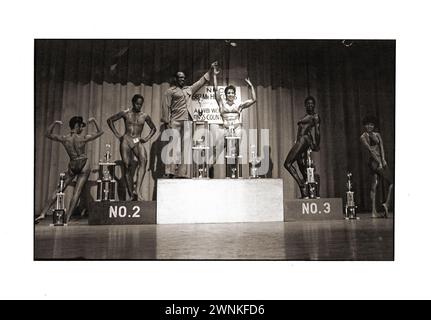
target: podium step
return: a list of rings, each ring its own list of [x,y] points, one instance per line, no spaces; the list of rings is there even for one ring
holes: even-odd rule
[[[344,219],[343,210],[343,204],[341,198],[321,198],[319,199],[289,199],[284,201],[285,209],[285,221],[298,220],[340,220]]]
[[[179,179],[159,179],[157,189],[157,224],[205,223],[255,222],[271,221],[283,221],[283,184],[282,179]]]
[[[90,205],[88,223],[90,225],[125,225],[148,224],[156,224],[156,201],[105,201],[103,202],[92,202]]]

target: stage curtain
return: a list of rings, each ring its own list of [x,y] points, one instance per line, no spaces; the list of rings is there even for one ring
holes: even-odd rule
[[[145,97],[143,110],[151,116],[156,125],[160,130],[161,100],[173,74],[180,70],[185,72],[189,83],[195,81],[207,71],[211,62],[217,60],[221,66],[220,85],[232,84],[240,87],[244,99],[249,95],[244,79],[249,76],[257,90],[257,104],[245,111],[243,117],[245,128],[269,129],[271,170],[267,176],[284,180],[284,198],[295,198],[300,194],[297,186],[282,165],[295,140],[298,120],[305,114],[303,98],[312,94],[317,100],[316,110],[321,116],[321,151],[314,154],[317,170],[321,177],[321,196],[326,197],[345,197],[346,172],[352,171],[358,205],[361,211],[370,209],[369,190],[370,178],[367,163],[368,156],[362,150],[359,141],[362,130],[361,120],[368,113],[380,118],[379,129],[383,138],[388,164],[394,171],[395,131],[395,41],[354,41],[351,47],[339,40],[238,40],[235,47],[225,40],[64,40],[37,39],[35,46],[35,215],[39,212],[57,185],[59,173],[67,170],[68,156],[59,143],[48,140],[44,135],[49,124],[56,120],[63,120],[64,126],[54,132],[69,133],[68,122],[71,116],[96,117],[105,135],[87,145],[92,171],[83,196],[84,202],[89,201],[95,196],[98,162],[103,156],[106,144],[111,143],[114,159],[120,160],[119,143],[107,126],[106,119],[113,114],[129,107],[132,96],[138,92]],[[147,201],[156,199],[156,181],[164,172],[159,156],[162,146],[158,133],[146,146],[149,157],[145,179]],[[217,169],[214,177],[220,177],[221,170]],[[117,122],[118,130],[123,130],[122,123]],[[126,191],[120,184],[121,193]],[[380,188],[380,197],[384,188]]]

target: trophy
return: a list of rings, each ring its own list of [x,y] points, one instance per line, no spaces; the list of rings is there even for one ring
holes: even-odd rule
[[[347,175],[347,182],[346,186],[347,186],[346,198],[345,215],[345,219],[348,220],[359,220],[359,218],[356,214],[356,210],[357,206],[355,204],[354,197],[354,193],[352,190],[352,183],[351,181],[352,173],[348,172]]]
[[[114,161],[113,163],[111,158],[112,154],[111,151],[111,147],[110,143],[105,145],[106,149],[104,159],[99,162],[99,178],[97,181],[97,196],[96,201],[116,201],[117,186],[117,182],[114,178],[115,174],[115,167],[116,165]]]
[[[250,171],[249,178],[255,179],[253,178],[259,178],[258,175],[258,170],[257,166],[260,162],[261,160],[257,157],[256,146],[257,145],[251,145],[250,149],[251,151],[251,158],[249,162],[250,164]]]
[[[197,159],[197,164],[196,162],[197,168],[197,174],[198,174],[197,178],[201,178],[208,177],[207,175],[208,171],[207,164],[208,166],[208,161],[206,161],[205,157],[207,154],[207,150],[210,148],[205,145],[205,136],[200,137],[202,138],[196,140],[196,145],[194,146],[198,149],[196,149],[196,153],[200,155],[200,159]]]
[[[67,221],[66,220],[64,194],[63,190],[65,187],[65,175],[64,173],[60,173],[59,191],[57,192],[56,197],[56,206],[54,210],[53,208],[53,226],[63,226],[65,225]]]
[[[306,184],[306,188],[308,196],[306,198],[314,199],[318,198],[318,183],[315,178],[315,170],[313,161],[311,156],[312,150],[310,147],[307,151],[307,158],[306,162],[307,164],[306,171],[307,175]]]
[[[208,121],[201,120],[203,115],[203,111],[201,107],[202,97],[199,100],[200,108],[194,110],[193,131],[193,143],[192,147],[193,159],[193,168],[192,172],[194,178],[202,179],[203,178],[209,178],[209,150],[210,148],[208,144],[209,142],[209,126]]]
[[[225,154],[226,162],[226,177],[229,178],[236,179],[242,177],[242,170],[241,161],[240,161],[242,157],[239,153],[240,137],[235,134],[234,126],[229,126],[226,133],[225,138],[225,146],[226,156]]]

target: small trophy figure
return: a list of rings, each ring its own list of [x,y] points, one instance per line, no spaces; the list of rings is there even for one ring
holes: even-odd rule
[[[315,170],[313,161],[311,157],[312,150],[310,147],[307,151],[307,166],[306,170],[307,174],[306,187],[308,196],[304,198],[307,198],[314,199],[318,198],[317,189],[317,182],[315,178],[315,175],[314,170]]]
[[[60,173],[59,191],[57,192],[56,197],[56,206],[54,210],[53,208],[53,226],[64,226],[66,222],[65,206],[64,197],[64,192],[63,192],[65,180],[65,175],[64,173]]]
[[[111,161],[111,146],[110,144],[106,144],[105,147],[106,149],[104,159],[105,157],[105,163],[110,163]]]
[[[253,179],[258,178],[258,170],[257,166],[260,162],[261,161],[257,156],[256,151],[256,147],[255,145],[251,145],[250,150],[251,148],[251,158],[249,162],[250,162],[250,173],[249,178]]]
[[[203,100],[201,96],[198,101],[199,104],[199,108],[195,109],[193,115],[193,120],[195,121],[199,121],[201,120],[203,115],[202,102]]]
[[[352,183],[351,181],[352,173],[348,172],[347,175],[347,182],[346,186],[347,186],[346,198],[345,215],[345,219],[348,220],[359,220],[359,218],[356,214],[356,210],[357,206],[355,205],[354,198],[354,193],[352,190]]]
[[[198,121],[199,117],[197,108],[196,110],[195,108],[193,115],[193,119],[194,121]]]
[[[105,152],[103,161],[99,161],[99,178],[97,181],[97,201],[116,201],[116,196],[117,182],[114,178],[115,168],[116,164],[112,161],[111,144],[105,144],[106,151]]]
[[[233,179],[237,178],[236,173],[237,168],[236,170],[236,168],[232,168],[231,171],[231,178]]]
[[[228,130],[229,134],[228,136],[230,137],[234,137],[235,136],[234,131],[234,127],[233,126],[229,126]]]
[[[203,115],[203,111],[201,107],[200,109],[199,107],[198,114],[199,119],[201,119]]]

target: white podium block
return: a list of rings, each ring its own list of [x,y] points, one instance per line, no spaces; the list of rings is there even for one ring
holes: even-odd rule
[[[205,223],[255,222],[284,221],[283,204],[283,184],[282,179],[159,179],[157,189],[157,224]]]

